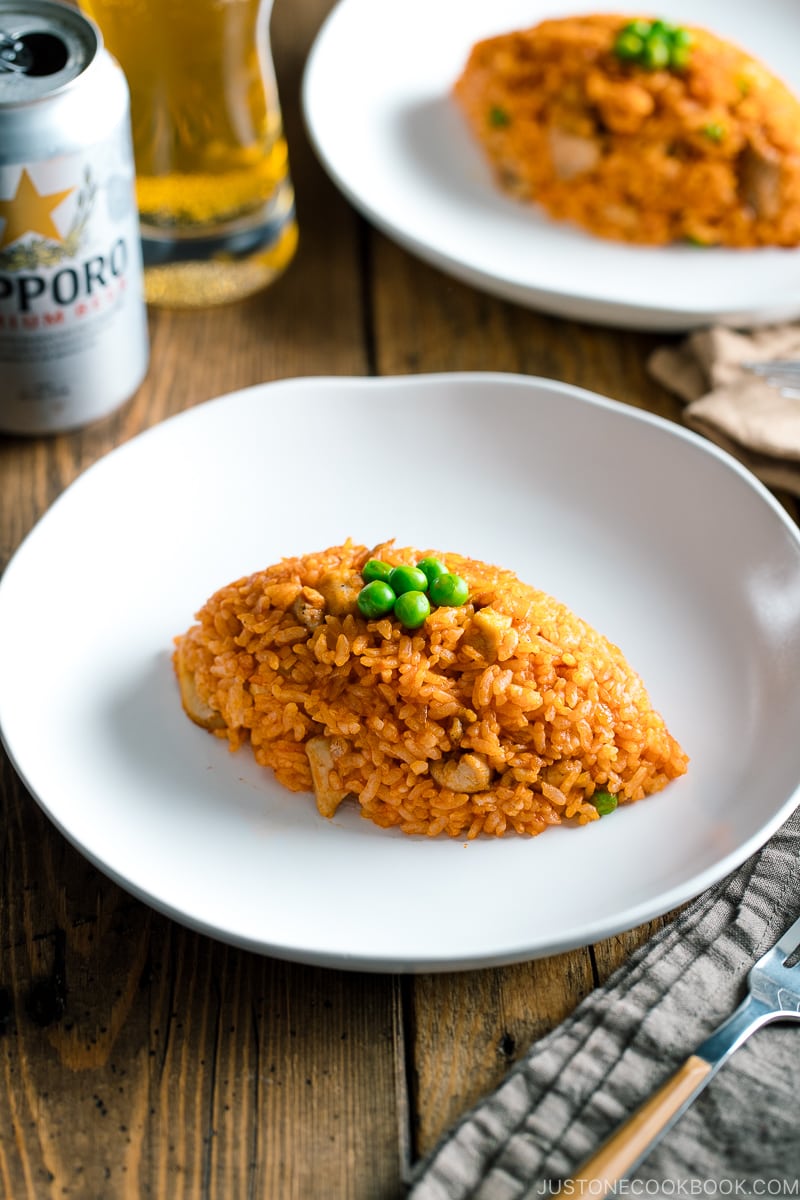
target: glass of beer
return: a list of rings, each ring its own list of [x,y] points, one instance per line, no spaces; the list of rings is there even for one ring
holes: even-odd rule
[[[134,154],[145,271],[146,298],[150,303],[173,307],[198,307],[235,300],[265,287],[285,269],[295,252],[297,237],[293,194],[269,40],[272,0],[80,0],[81,7],[100,27],[107,47],[120,63],[130,86]]]

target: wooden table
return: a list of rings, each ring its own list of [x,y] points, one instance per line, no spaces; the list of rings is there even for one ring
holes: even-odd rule
[[[2,965],[0,969],[0,1191],[10,1200],[42,1197],[315,1200],[386,1200],[401,1195],[409,1167],[465,1108],[493,1087],[527,1046],[559,1022],[655,928],[651,925],[573,953],[503,969],[411,977],[358,974],[293,965],[236,950],[189,931],[134,900],[92,867],[51,827],[4,758],[2,765]],[[299,85],[305,54],[330,0],[277,0],[273,31],[302,230],[299,254],[286,276],[269,291],[241,305],[193,313],[151,312],[152,362],[147,380],[131,403],[113,417],[75,434],[47,439],[0,439],[0,561],[4,565],[31,526],[71,480],[100,456],[158,421],[218,394],[261,381],[313,374],[385,375],[454,370],[511,370],[565,380],[677,420],[678,404],[645,374],[645,359],[659,338],[574,324],[511,306],[455,282],[406,254],[363,222],[330,185],[308,148],[299,113]]]

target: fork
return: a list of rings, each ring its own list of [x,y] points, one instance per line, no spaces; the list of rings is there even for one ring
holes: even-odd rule
[[[795,960],[800,940],[800,921],[799,917],[782,935],[775,945],[754,964],[748,975],[748,992],[741,1004],[685,1061],[679,1069],[646,1101],[628,1119],[562,1187],[559,1194],[605,1196],[615,1184],[633,1171],[693,1102],[714,1075],[751,1034],[767,1023],[778,1020],[800,1020],[800,970]]]
[[[794,396],[800,392],[800,360],[786,359],[777,359],[772,361],[754,362],[742,362],[741,366],[753,374],[763,378],[767,384],[780,389],[784,395]]]

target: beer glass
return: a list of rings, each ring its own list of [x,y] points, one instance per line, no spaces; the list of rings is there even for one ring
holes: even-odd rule
[[[297,240],[293,193],[269,42],[269,21],[273,0],[80,0],[81,8],[98,23],[107,46],[125,71],[131,93],[131,115],[147,301],[172,307],[197,307],[235,300],[265,287],[285,269],[294,254]]]

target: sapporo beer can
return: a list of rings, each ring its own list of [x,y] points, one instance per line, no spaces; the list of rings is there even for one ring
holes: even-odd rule
[[[145,375],[148,361],[148,339],[131,142],[128,87],[120,68],[104,48],[98,28],[74,9],[53,0],[0,0],[0,431],[17,434],[46,434],[80,427],[110,413],[132,395]]]

